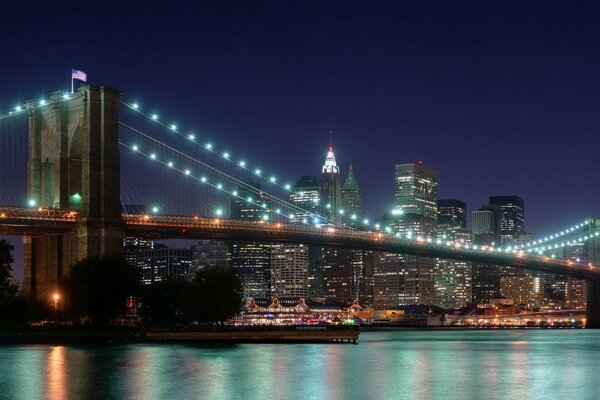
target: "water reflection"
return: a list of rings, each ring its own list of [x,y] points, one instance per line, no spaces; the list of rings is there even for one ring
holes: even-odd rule
[[[139,399],[204,398],[211,399],[366,399],[444,399],[561,398],[600,399],[600,387],[597,383],[597,372],[600,368],[600,331],[529,331],[516,333],[508,331],[406,331],[363,332],[359,345],[317,344],[272,345],[266,344],[207,347],[142,345],[82,347],[44,346],[0,346],[0,398],[28,399],[43,398],[53,399],[116,398]]]
[[[50,349],[47,358],[47,372],[46,376],[47,388],[47,397],[51,400],[62,400],[67,398],[67,384],[68,380],[66,364],[66,348],[63,346],[55,346]]]

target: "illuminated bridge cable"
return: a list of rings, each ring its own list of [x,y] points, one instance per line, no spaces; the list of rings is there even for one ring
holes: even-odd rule
[[[182,169],[174,165],[169,165],[169,162],[155,157],[153,160],[161,164],[181,173],[181,174],[200,182],[205,185],[209,186],[218,190],[223,193],[229,194],[231,196],[245,201],[248,200],[244,198],[236,191],[230,191],[219,186],[219,184],[215,184],[209,181],[204,179],[204,177],[197,176],[193,174],[188,170]],[[124,147],[135,151],[140,154],[144,155],[146,157],[151,158],[152,153],[146,153],[138,148],[139,149],[134,149],[134,146],[127,145],[123,141],[119,140],[119,144]],[[264,207],[265,212],[269,212],[281,217],[289,218],[289,216],[279,210],[268,207]]]
[[[129,145],[120,140],[119,139],[119,144],[124,147],[137,152],[138,153],[161,164],[177,171],[186,176],[188,176],[206,185],[214,188],[221,192],[229,194],[234,197],[246,201],[248,200],[241,196],[235,191],[230,191],[224,188],[219,184],[215,184],[202,177],[193,175],[189,169],[182,169],[177,166],[157,157],[152,157],[155,153],[146,153],[135,146]],[[290,218],[289,215],[271,207],[264,207],[265,212],[270,212],[276,215],[282,216],[286,218]],[[296,211],[305,211],[298,207],[294,207]],[[256,188],[250,187],[249,189],[257,190]],[[190,159],[190,157],[184,154],[186,158]],[[237,182],[242,184],[245,182]],[[346,227],[347,229],[351,229],[350,227]]]
[[[150,120],[157,124],[199,146],[229,162],[257,177],[264,182],[267,182],[289,192],[291,189],[291,184],[281,184],[277,178],[274,175],[264,174],[260,168],[253,169],[247,166],[244,161],[235,161],[230,153],[225,151],[221,152],[215,150],[213,145],[209,142],[203,144],[199,142],[195,134],[192,133],[188,134],[183,133],[176,125],[164,123],[159,119],[157,114],[150,114],[142,111],[138,104],[121,101],[121,103],[130,109],[146,117]]]
[[[119,121],[120,125],[158,146],[162,147],[184,159],[192,163],[200,165],[211,172],[228,180],[245,189],[257,194],[263,192],[250,184],[232,176],[187,154],[164,143],[127,124]],[[341,225],[341,224],[331,221],[280,198],[271,195],[272,200],[277,203],[284,205],[294,211],[310,215],[312,217],[319,218],[329,223],[334,224]],[[133,150],[140,151],[137,149],[132,146],[127,146]],[[165,165],[172,168],[173,166],[166,163]],[[182,171],[187,175],[191,174],[186,171]],[[148,158],[152,158],[152,154],[148,154]]]

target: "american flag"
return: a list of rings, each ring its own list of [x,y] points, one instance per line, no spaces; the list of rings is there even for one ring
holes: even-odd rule
[[[72,79],[75,79],[86,82],[87,80],[87,75],[85,72],[74,69],[72,69]]]

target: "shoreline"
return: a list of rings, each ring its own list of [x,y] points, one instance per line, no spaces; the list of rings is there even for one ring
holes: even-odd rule
[[[157,344],[221,344],[256,343],[357,343],[360,332],[357,327],[348,328],[332,327],[282,327],[260,327],[260,329],[240,329],[230,328],[222,330],[148,330],[140,328],[122,327],[60,327],[0,329],[0,346],[5,345],[25,344],[30,345],[40,344],[53,345],[77,345],[150,343]]]

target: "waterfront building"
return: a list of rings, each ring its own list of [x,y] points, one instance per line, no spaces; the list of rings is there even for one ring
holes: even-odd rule
[[[277,297],[306,297],[308,294],[308,247],[301,244],[272,244],[271,249],[271,295]]]
[[[542,277],[524,276],[506,276],[500,278],[500,293],[502,297],[512,300],[514,305],[523,305],[534,304],[539,306],[543,304],[544,296],[544,281]]]

